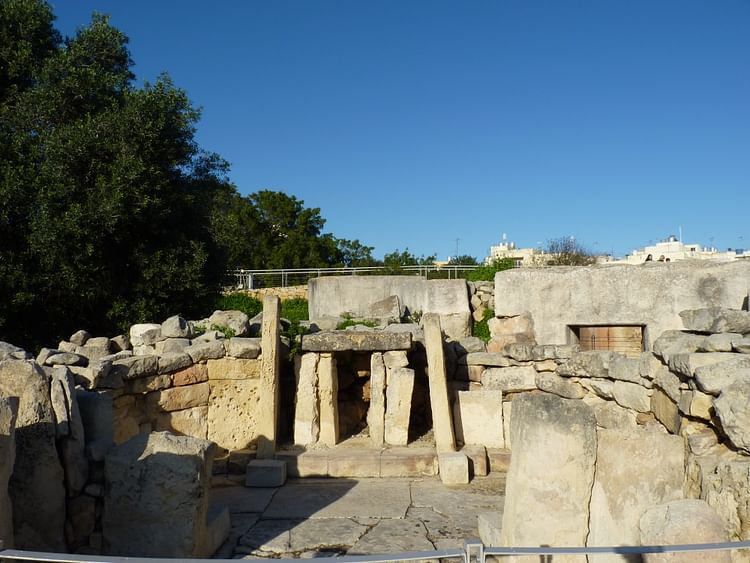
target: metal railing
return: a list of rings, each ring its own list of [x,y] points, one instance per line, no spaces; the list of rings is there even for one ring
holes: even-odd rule
[[[234,282],[235,287],[242,289],[255,289],[263,287],[286,287],[292,285],[305,285],[310,278],[326,276],[365,275],[413,275],[420,276],[426,279],[457,279],[465,277],[467,273],[479,268],[479,265],[446,265],[442,266],[430,265],[422,265],[420,266],[401,266],[397,268],[380,266],[370,267],[311,268],[273,269],[250,270],[246,269],[235,270],[229,273]]]
[[[553,555],[638,554],[728,551],[743,549],[750,549],[750,541],[693,544],[636,546],[580,547],[486,547],[478,540],[466,540],[463,549],[406,552],[372,555],[341,556],[305,559],[308,563],[385,563],[399,561],[410,561],[452,559],[462,559],[464,563],[485,563],[487,556],[501,557],[506,556],[550,556],[550,562]],[[54,563],[174,563],[176,559],[65,554],[7,549],[0,549],[0,559]],[[193,563],[206,563],[208,559],[194,559],[182,558],[178,561]],[[299,563],[300,559],[272,559],[276,563]],[[236,559],[211,559],[215,563],[235,563]]]

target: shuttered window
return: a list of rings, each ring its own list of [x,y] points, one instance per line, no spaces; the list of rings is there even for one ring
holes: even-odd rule
[[[593,350],[612,351],[620,353],[630,357],[638,357],[643,350],[643,326],[580,326],[571,328],[577,336],[582,351]]]

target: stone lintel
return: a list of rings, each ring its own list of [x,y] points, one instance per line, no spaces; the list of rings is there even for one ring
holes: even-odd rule
[[[301,345],[303,351],[324,352],[359,351],[379,351],[412,350],[412,334],[408,332],[342,331],[323,331],[302,336]]]

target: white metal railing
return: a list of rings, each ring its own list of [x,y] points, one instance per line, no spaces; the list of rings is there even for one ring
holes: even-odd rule
[[[613,554],[638,554],[731,551],[741,549],[750,549],[750,541],[674,545],[586,547],[486,547],[478,540],[466,540],[463,549],[406,552],[372,555],[347,556],[305,559],[311,563],[385,563],[399,561],[435,560],[446,559],[462,559],[464,563],[485,563],[486,556],[535,556]],[[150,558],[67,554],[4,549],[0,549],[0,559],[54,563],[175,563],[175,558]],[[274,559],[274,563],[299,563],[299,559]],[[213,563],[235,563],[236,559],[212,559]],[[206,563],[206,559],[185,559],[179,561],[190,563]]]
[[[234,279],[237,288],[246,289],[255,289],[259,287],[286,287],[290,285],[305,285],[310,278],[327,276],[394,274],[417,275],[425,278],[434,277],[447,277],[447,279],[458,279],[465,276],[467,272],[475,270],[480,265],[446,265],[442,266],[430,265],[422,265],[420,266],[402,266],[395,268],[382,266],[366,267],[312,268],[268,269],[251,270],[247,269],[240,269],[228,272]]]

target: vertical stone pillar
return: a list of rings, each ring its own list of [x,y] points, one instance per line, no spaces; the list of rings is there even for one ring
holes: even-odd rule
[[[320,415],[318,399],[318,382],[317,371],[319,360],[319,353],[305,353],[301,358],[296,376],[297,381],[295,403],[294,434],[294,443],[298,445],[309,445],[318,442],[320,426]]]
[[[339,434],[338,403],[338,377],[335,356],[331,353],[321,353],[318,365],[318,373],[320,408],[320,430],[319,441],[332,448],[338,442]]]
[[[384,442],[385,399],[386,377],[386,369],[383,358],[383,354],[379,352],[373,352],[371,356],[370,399],[370,403],[367,415],[367,423],[371,442],[374,447],[381,447]]]
[[[8,484],[13,471],[15,459],[15,429],[19,403],[18,397],[0,397],[0,540],[4,549],[12,549],[14,545],[14,535],[12,515],[12,507],[8,491]]]
[[[387,379],[385,424],[385,441],[392,445],[407,445],[413,392],[415,377],[414,370],[400,367],[388,370]]]
[[[258,407],[258,429],[257,458],[273,458],[275,452],[277,423],[279,406],[280,336],[280,299],[276,296],[266,295],[263,300],[263,313],[261,342],[262,352],[259,392],[260,399]]]
[[[447,452],[455,450],[455,440],[451,408],[448,393],[442,335],[439,316],[435,314],[425,314],[423,318],[426,350],[427,354],[429,391],[436,448],[438,452]]]

